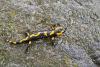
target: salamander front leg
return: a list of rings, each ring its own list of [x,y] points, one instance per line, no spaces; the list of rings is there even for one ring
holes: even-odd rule
[[[58,22],[57,24],[53,24],[49,27],[53,30],[55,30],[55,28],[61,26]]]
[[[51,39],[50,37],[50,42],[52,46],[56,46],[55,45],[54,43],[55,39],[53,36]]]

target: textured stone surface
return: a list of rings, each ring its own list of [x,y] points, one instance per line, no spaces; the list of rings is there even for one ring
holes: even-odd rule
[[[100,1],[98,0],[0,0],[0,67],[45,67],[99,67],[100,65]],[[58,44],[55,47],[51,46],[49,40],[41,40],[33,43],[29,50],[29,53],[27,54],[24,53],[25,48],[27,44],[12,46],[8,43],[5,41],[8,39],[13,41],[18,40],[24,38],[23,32],[24,32],[29,29],[32,31],[39,31],[48,30],[49,25],[53,23],[59,23],[65,27],[67,27],[67,29],[64,36],[62,38],[58,38],[55,42],[55,44]]]

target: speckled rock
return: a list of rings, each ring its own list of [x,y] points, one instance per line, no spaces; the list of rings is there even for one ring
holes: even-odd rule
[[[0,0],[0,67],[99,67],[100,65],[100,1],[98,0]],[[57,44],[55,47],[50,45],[52,44],[48,41],[50,40],[43,40],[37,41],[32,43],[32,45],[29,49],[29,53],[27,54],[24,53],[25,49],[27,46],[27,44],[16,45],[14,46],[11,45],[7,42],[5,41],[8,39],[13,41],[18,40],[19,40],[25,37],[25,36],[22,34],[28,30],[33,31],[41,31],[48,30],[50,24],[57,24],[55,23],[60,23],[63,27],[67,27],[67,29],[63,36],[60,38],[56,38],[55,42],[53,43]]]

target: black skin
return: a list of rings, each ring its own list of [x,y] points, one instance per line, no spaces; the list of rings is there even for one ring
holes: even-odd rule
[[[57,33],[56,35],[57,32],[56,32],[52,35],[51,36],[48,30],[48,36],[44,36],[44,33],[40,33],[42,34],[36,37],[31,37],[30,39],[30,37],[25,41],[21,42],[22,43],[18,42],[16,44],[26,43],[24,44],[28,43],[27,47],[26,45],[25,53],[29,52],[28,51],[28,50],[32,44],[31,45],[32,40],[33,42],[39,40],[39,39],[43,39],[48,38],[49,39],[52,46],[55,46],[54,41],[55,37],[57,37]],[[27,33],[31,31],[29,30],[25,33],[24,33],[26,37],[29,36],[30,36],[30,34],[32,33]],[[57,26],[61,26],[58,24],[53,26],[54,30]],[[66,30],[66,29],[65,28],[65,30]],[[64,30],[64,32],[65,32],[65,31]],[[53,39],[52,40],[52,38],[53,38]]]
[[[43,35],[45,34],[42,34],[41,34],[42,35],[37,37],[35,37],[34,39],[34,37],[30,39],[27,41],[26,42],[30,44],[26,45],[25,53],[28,53],[28,51],[31,45],[32,47],[32,44],[28,42],[32,41],[30,42],[32,42],[36,41],[40,39],[46,39],[45,38],[49,39],[50,42],[52,46],[55,46],[54,41],[54,40],[57,35],[55,34],[51,36],[50,34],[50,37],[48,32],[48,36],[43,36],[42,38],[40,37]]]
[[[25,54],[29,53],[28,52],[28,51],[32,45],[31,43],[26,45]],[[48,38],[52,46],[55,46],[54,41],[55,38],[53,39],[49,37]]]

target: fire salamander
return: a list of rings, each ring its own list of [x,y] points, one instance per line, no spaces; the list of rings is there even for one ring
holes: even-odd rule
[[[47,38],[52,39],[53,38],[62,36],[63,34],[66,30],[66,27],[65,29],[59,25],[58,26],[50,27],[54,30],[50,31],[47,31],[35,33],[32,34],[26,33],[27,34],[26,38],[23,39],[18,41],[19,42],[15,41],[15,42],[7,40],[10,44],[15,44],[16,45],[17,44],[28,43],[29,45],[27,45],[27,47],[25,51],[25,54],[27,52],[29,47],[30,47],[30,45],[32,42],[33,41],[38,41],[36,40]]]
[[[36,41],[40,39],[49,38],[57,37],[62,36],[65,30],[64,31],[63,27],[59,27],[55,28],[55,30],[49,31],[40,32],[31,34],[30,36],[28,32],[27,35],[27,37],[17,42],[14,42],[7,40],[10,44],[18,44],[27,43],[31,44],[31,41]]]

